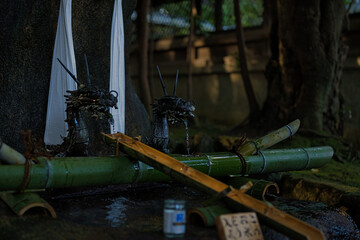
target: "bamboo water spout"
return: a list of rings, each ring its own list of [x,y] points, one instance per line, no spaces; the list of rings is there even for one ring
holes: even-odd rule
[[[86,56],[85,54],[85,62],[87,73],[87,84],[78,80],[74,74],[58,59],[59,62],[78,85],[78,89],[74,90],[67,90],[68,95],[64,95],[66,102],[66,121],[68,124],[68,135],[63,139],[67,154],[74,156],[88,156],[88,149],[90,138],[88,128],[85,119],[90,117],[99,120],[106,120],[112,125],[114,121],[112,114],[110,113],[110,109],[113,108],[117,109],[118,95],[116,91],[112,90],[108,92],[103,89],[98,89],[91,84],[89,69]]]
[[[67,188],[85,186],[97,186],[113,184],[126,184],[139,182],[160,181],[169,181],[170,177],[156,170],[152,167],[127,156],[124,155],[120,156],[98,157],[75,157],[57,158],[50,160],[44,157],[38,157],[40,163],[31,166],[27,189]],[[232,175],[241,175],[242,171],[247,175],[254,175],[262,173],[318,168],[324,165],[333,156],[333,149],[330,147],[318,147],[314,148],[277,150],[267,150],[262,152],[263,155],[245,156],[245,166],[236,154],[228,152],[203,154],[196,156],[186,156],[174,155],[175,158],[185,164],[211,176],[216,177],[226,177]],[[18,189],[22,182],[24,177],[25,165],[0,165],[0,191],[10,190],[14,190]]]
[[[117,141],[119,148],[130,156],[148,164],[160,171],[185,184],[189,184],[200,190],[214,195],[218,197],[229,206],[235,210],[240,211],[255,211],[262,222],[275,229],[282,232],[295,239],[305,239],[312,240],[325,239],[323,233],[318,229],[308,224],[259,200],[253,198],[211,177],[163,153],[121,133],[119,133],[109,137]],[[265,157],[264,164],[263,169],[265,169]]]
[[[204,154],[191,157],[177,155],[175,159],[135,140],[122,134],[103,135],[105,141],[116,146],[130,156],[59,158],[51,161],[45,158],[38,158],[39,164],[27,166],[23,165],[0,165],[0,191],[12,191],[17,189],[26,182],[26,189],[60,188],[86,186],[96,186],[112,184],[130,183],[150,181],[166,181],[172,177],[185,183],[191,183],[200,189],[212,194],[224,194],[224,201],[235,210],[252,210],[257,212],[263,222],[288,235],[298,239],[323,239],[322,233],[317,229],[295,218],[245,194],[211,177],[223,177],[231,175],[249,175],[280,171],[296,170],[320,167],[326,163],[333,155],[332,147],[305,148],[282,150],[258,151],[258,155],[239,158],[237,154],[228,152],[222,153]]]
[[[256,153],[260,150],[263,150],[268,148],[292,136],[296,133],[299,128],[300,124],[300,121],[301,120],[297,119],[292,122],[277,130],[273,131],[262,137],[252,141],[246,141],[245,143],[238,147],[237,151],[241,154],[244,155],[251,155]]]
[[[20,153],[15,150],[3,142],[0,137],[0,162],[1,160],[9,164],[25,164],[26,160],[24,156]]]
[[[160,79],[164,94],[164,96],[158,99],[155,99],[154,103],[151,104],[152,106],[153,117],[152,132],[151,136],[147,144],[165,153],[169,153],[168,145],[169,141],[169,123],[173,124],[186,123],[188,118],[194,117],[193,111],[196,109],[190,101],[186,101],[178,96],[176,96],[176,92],[179,72],[177,71],[173,93],[172,97],[168,95],[166,87],[161,75],[159,67],[157,67]]]
[[[241,190],[242,186],[243,186],[249,182],[251,183],[251,188],[246,191],[247,194],[257,199],[267,201],[265,200],[269,200],[280,193],[280,191],[278,185],[274,182],[266,181],[268,180],[250,178],[246,177],[232,177],[228,178],[222,179],[223,182],[237,189]]]

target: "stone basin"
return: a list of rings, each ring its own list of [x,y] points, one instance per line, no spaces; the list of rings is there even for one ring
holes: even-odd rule
[[[0,227],[1,239],[103,239],[166,239],[162,232],[163,220],[162,213],[164,200],[169,198],[186,199],[186,208],[197,207],[210,196],[191,188],[174,182],[172,183],[147,183],[128,185],[107,186],[100,188],[86,188],[55,190],[39,193],[55,208],[58,218],[54,219],[44,215],[43,211],[32,210],[23,217],[17,217],[1,201],[0,214]],[[350,216],[345,211],[320,203],[305,201],[300,201],[278,198],[271,204],[321,229],[324,233],[327,239],[360,239],[359,232],[356,225]],[[205,227],[199,224],[187,224],[186,236],[182,239],[218,239],[218,235],[215,227]],[[287,237],[261,224],[264,239],[288,239]]]

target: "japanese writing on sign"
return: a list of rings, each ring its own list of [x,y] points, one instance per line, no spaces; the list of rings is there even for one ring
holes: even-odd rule
[[[216,219],[216,223],[220,239],[223,240],[263,240],[261,229],[255,212],[247,212],[245,213],[225,214],[220,216]]]

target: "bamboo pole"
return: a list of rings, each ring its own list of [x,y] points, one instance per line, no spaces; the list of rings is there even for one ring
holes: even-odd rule
[[[54,218],[56,218],[56,213],[52,206],[39,196],[38,194],[30,192],[16,193],[12,193],[2,192],[1,194],[0,192],[0,197],[10,208],[15,214],[19,216],[23,216],[28,210],[39,207],[42,208],[48,212]]]
[[[190,208],[187,212],[187,222],[197,224],[199,224],[199,219],[201,219],[204,226],[208,227],[215,226],[215,219],[221,215],[230,213],[234,212],[227,207],[220,204],[216,205],[208,206],[204,207]]]
[[[20,153],[15,150],[3,142],[0,137],[0,160],[1,160],[9,164],[25,164],[26,160],[24,156]]]
[[[288,124],[281,128],[253,141],[247,141],[237,149],[237,153],[238,152],[243,155],[251,155],[256,153],[260,150],[263,150],[268,148],[292,136],[298,131],[300,125],[300,121],[301,120],[297,119],[296,120]]]
[[[70,187],[97,186],[113,184],[126,184],[139,182],[160,181],[170,181],[170,177],[158,171],[152,167],[127,156],[92,157],[75,157],[57,158],[50,160],[44,157],[38,157],[39,164],[32,165],[30,172],[31,177],[28,182],[27,189],[72,188]],[[209,153],[196,156],[185,156],[175,155],[174,157],[185,164],[211,176],[218,178],[233,175],[240,176],[245,167],[245,175],[256,175],[260,173],[267,173],[294,170],[301,170],[321,167],[332,157],[333,151],[331,147],[317,147],[315,148],[263,151],[266,165],[264,169],[264,160],[262,155],[245,156],[245,166],[236,154],[228,152],[218,153]],[[25,165],[0,165],[0,191],[10,190],[14,190],[18,189],[24,179]],[[111,137],[106,141],[114,141]]]
[[[160,171],[185,184],[191,185],[210,194],[214,194],[223,200],[227,204],[234,209],[238,211],[253,211],[257,213],[260,220],[267,225],[295,239],[305,239],[314,240],[325,239],[323,233],[318,229],[306,223],[259,200],[253,198],[205,174],[178,161],[170,156],[165,154],[142,143],[121,133],[117,133],[115,138],[119,144],[119,148],[130,156],[150,165]]]
[[[266,201],[267,200],[273,196],[270,195],[278,195],[280,191],[278,185],[274,182],[267,181],[262,179],[257,179],[245,177],[232,177],[230,178],[222,179],[223,182],[237,189],[239,189],[250,181],[252,183],[252,187],[246,191],[246,195],[247,194],[257,199]]]

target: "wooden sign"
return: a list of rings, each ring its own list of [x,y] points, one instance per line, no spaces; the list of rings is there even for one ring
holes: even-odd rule
[[[221,240],[263,240],[263,235],[255,212],[246,212],[244,213],[226,214],[219,216],[216,220],[216,224],[219,236]]]

